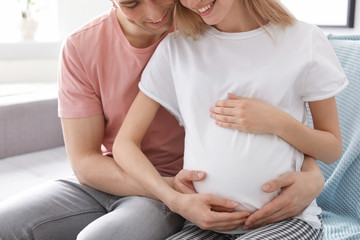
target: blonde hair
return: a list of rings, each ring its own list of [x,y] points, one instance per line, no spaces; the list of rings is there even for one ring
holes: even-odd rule
[[[296,20],[294,16],[277,0],[234,0],[237,1],[242,1],[244,6],[248,11],[253,19],[271,36],[269,32],[263,27],[270,22],[279,25],[284,28],[289,25],[293,25]],[[209,27],[202,19],[198,14],[183,6],[182,5],[179,0],[176,0],[175,7],[175,23],[176,27],[182,34],[186,36],[190,36],[194,39],[196,39]]]

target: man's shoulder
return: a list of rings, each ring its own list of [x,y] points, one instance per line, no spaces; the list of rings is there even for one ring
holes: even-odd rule
[[[73,39],[80,38],[84,36],[92,35],[101,33],[101,29],[107,28],[109,24],[112,24],[111,17],[114,11],[110,10],[98,16],[81,26],[71,33],[68,37],[69,39]]]

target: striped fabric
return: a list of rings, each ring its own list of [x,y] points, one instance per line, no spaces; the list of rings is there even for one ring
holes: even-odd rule
[[[336,97],[339,113],[340,124],[343,140],[343,155],[340,160],[330,166],[320,163],[319,164],[326,178],[326,184],[323,192],[319,197],[317,201],[319,205],[323,210],[324,236],[324,240],[360,240],[360,35],[356,36],[334,36],[330,35],[328,38],[334,49],[349,81],[348,87]]]
[[[194,225],[188,224],[183,228],[183,230],[165,240],[316,240],[321,239],[322,229],[315,229],[302,220],[296,219],[290,219],[288,220],[268,225],[249,231],[243,235],[237,234],[232,235],[230,234],[223,234],[207,230],[203,230]]]

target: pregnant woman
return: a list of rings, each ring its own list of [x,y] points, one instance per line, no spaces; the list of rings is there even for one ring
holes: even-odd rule
[[[144,71],[139,86],[141,90],[129,111],[115,142],[114,151],[115,159],[124,170],[173,210],[200,227],[196,230],[199,234],[211,232],[200,229],[209,227],[200,224],[201,214],[195,215],[190,211],[202,202],[206,202],[210,193],[223,206],[225,199],[233,200],[237,214],[232,221],[213,226],[209,230],[222,231],[210,233],[240,239],[255,230],[245,231],[240,226],[249,214],[259,209],[275,197],[276,193],[265,193],[260,189],[263,184],[287,172],[300,170],[305,153],[326,163],[332,163],[341,156],[342,145],[334,96],[346,87],[347,81],[338,61],[324,34],[315,26],[298,21],[276,0],[218,0],[214,1],[182,0],[176,7],[177,11],[175,17],[179,31],[169,35],[161,43]],[[206,171],[206,180],[194,184],[198,194],[181,194],[164,182],[140,149],[142,138],[161,104],[175,116],[186,131],[184,161],[184,168]],[[288,230],[287,237],[302,231],[310,234],[303,239],[319,239],[321,230],[321,210],[314,202],[295,218],[282,221],[282,225],[294,225],[296,230]],[[306,126],[306,102],[308,102],[314,122],[314,129]],[[178,239],[194,239],[194,228],[187,233]],[[273,239],[282,239],[279,234]]]

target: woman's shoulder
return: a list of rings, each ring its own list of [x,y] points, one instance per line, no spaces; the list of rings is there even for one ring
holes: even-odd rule
[[[194,40],[191,36],[186,36],[179,31],[180,30],[175,30],[175,31],[170,33],[163,39],[161,43],[162,47],[166,47],[172,49],[181,49],[193,46],[198,41]]]
[[[186,36],[178,30],[176,30],[168,34],[164,40],[167,39],[166,41],[171,42],[169,43],[176,42],[187,42],[192,43],[190,42],[197,41],[190,36]]]
[[[303,36],[306,37],[315,33],[313,32],[322,32],[319,27],[316,26],[316,25],[305,22],[298,20],[293,24],[288,27],[287,28],[287,32],[288,30],[291,34],[295,34],[299,36]]]
[[[323,32],[320,28],[315,25],[311,24],[301,21],[297,20],[294,24],[286,26],[285,28],[278,25],[272,24],[271,24],[269,29],[271,34],[271,35],[275,37],[275,39],[284,39],[293,41],[294,43],[298,41],[307,41],[311,42],[314,37],[316,38],[318,37],[325,36]]]

